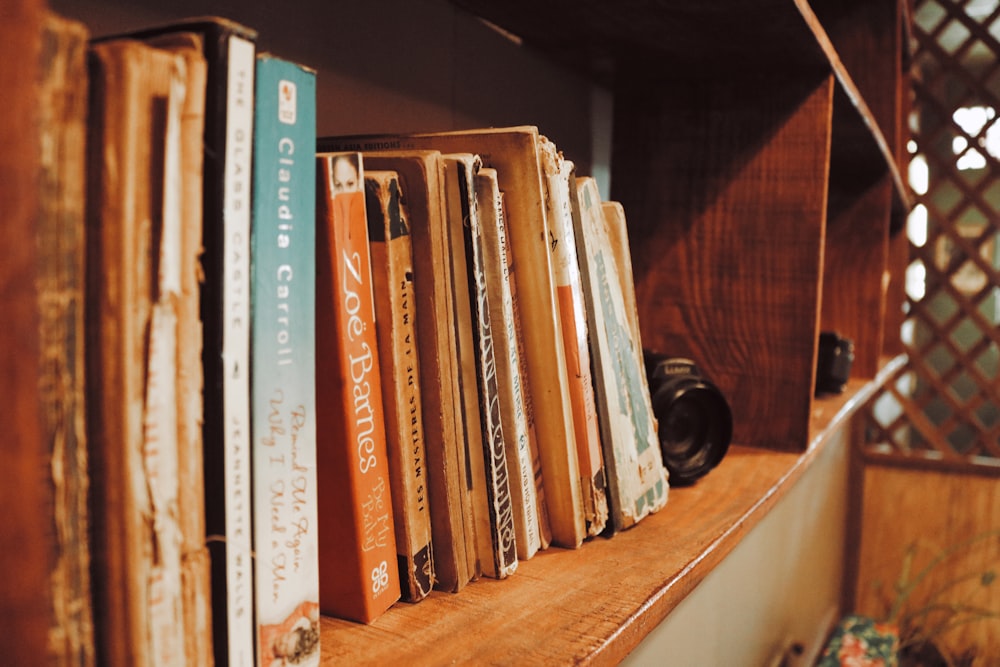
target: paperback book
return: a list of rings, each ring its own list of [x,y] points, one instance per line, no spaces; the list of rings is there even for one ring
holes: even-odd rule
[[[266,54],[257,55],[254,131],[253,206],[251,246],[252,304],[252,360],[251,373],[256,645],[256,662],[263,667],[283,662],[304,665],[319,665],[319,534],[317,486],[316,295],[316,165],[314,157],[316,130],[316,77],[312,69]]]
[[[425,451],[416,333],[416,305],[414,289],[410,218],[403,201],[398,174],[393,171],[368,171],[364,175],[366,207],[372,268],[372,276],[389,471],[402,599],[413,602],[425,598],[432,589],[434,577],[427,463]]]
[[[319,447],[320,493],[320,604],[324,613],[369,624],[399,599],[401,594],[390,487],[369,244],[364,191],[364,165],[358,152],[318,154],[317,339],[323,342],[316,355],[320,437]]]

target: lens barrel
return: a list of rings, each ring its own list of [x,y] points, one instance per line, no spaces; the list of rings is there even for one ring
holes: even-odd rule
[[[658,423],[658,434],[664,463],[668,470],[670,485],[678,486],[691,484],[717,466],[727,451],[732,437],[732,414],[726,398],[717,387],[704,377],[694,362],[688,359],[667,357],[647,352],[645,361],[653,411]]]

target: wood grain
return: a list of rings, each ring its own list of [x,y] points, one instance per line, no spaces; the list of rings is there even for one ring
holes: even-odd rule
[[[455,595],[436,592],[418,604],[398,604],[372,625],[365,626],[325,617],[321,620],[323,664],[379,665],[405,662],[414,665],[449,664],[616,664],[692,590],[789,489],[820,452],[831,435],[846,426],[857,407],[869,399],[881,380],[853,383],[843,396],[818,402],[811,421],[811,435],[800,454],[734,445],[721,465],[692,487],[673,489],[666,508],[612,538],[594,537],[575,550],[551,548],[520,564],[518,572],[503,581],[481,579]]]
[[[802,448],[806,440],[815,366],[833,98],[831,75],[781,80],[703,81],[650,90],[641,79],[623,81],[617,89],[612,198],[621,202],[627,214],[643,346],[656,351],[695,359],[729,399],[734,409],[734,440],[749,444],[788,449]]]

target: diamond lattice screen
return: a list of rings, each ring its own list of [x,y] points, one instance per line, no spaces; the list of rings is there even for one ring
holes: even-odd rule
[[[1000,310],[997,240],[1000,229],[1000,0],[913,0],[911,49],[912,67],[911,131],[909,178],[917,204],[906,225],[911,259],[906,273],[907,311],[901,334],[910,359],[869,407],[867,436],[870,450],[891,456],[961,465],[996,466],[1000,461],[1000,384],[997,372]]]

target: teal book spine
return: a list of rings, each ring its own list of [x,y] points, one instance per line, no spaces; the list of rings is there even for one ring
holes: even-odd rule
[[[254,128],[253,209],[251,240],[251,411],[257,665],[268,667],[274,664],[319,665],[319,599],[316,462],[315,319],[316,82],[313,70],[263,53],[257,57]]]

